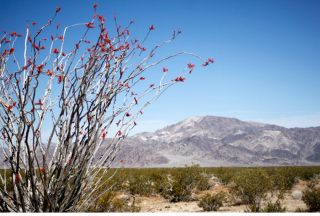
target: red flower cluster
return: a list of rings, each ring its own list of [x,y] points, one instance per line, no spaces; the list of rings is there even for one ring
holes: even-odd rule
[[[101,24],[104,24],[105,22],[105,20],[103,16],[102,15],[98,15],[98,18]]]
[[[150,31],[155,30],[154,24],[153,26],[152,24],[149,28]]]
[[[53,76],[55,74],[50,70],[48,68],[47,73],[48,76]]]
[[[14,53],[14,48],[10,48],[9,53],[10,55]]]
[[[213,58],[208,58],[208,60],[201,65],[204,66],[204,67],[209,65],[210,63],[214,63],[215,62]]]
[[[87,22],[89,23],[85,24],[87,27],[88,28],[94,28],[93,22]]]
[[[45,64],[40,64],[40,65],[36,67],[37,72],[40,73],[43,71],[44,65]]]
[[[8,113],[9,112],[11,112],[14,106],[15,107],[16,106],[16,102],[11,103],[13,104],[7,106]]]
[[[185,79],[187,79],[181,76],[178,77],[173,80],[177,82],[184,82]]]
[[[57,48],[53,48],[53,53],[55,54],[59,54],[59,50]]]
[[[57,76],[58,78],[58,82],[60,85],[63,80],[63,75],[59,75]]]
[[[57,7],[55,12],[58,13],[61,11],[61,7]]]

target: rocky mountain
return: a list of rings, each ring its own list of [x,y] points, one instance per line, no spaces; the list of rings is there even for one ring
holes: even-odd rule
[[[258,165],[263,166],[286,165],[320,165],[320,127],[302,128],[287,128],[274,125],[252,122],[241,121],[234,118],[230,118],[210,116],[203,117],[192,117],[177,123],[151,133],[141,133],[126,139],[119,153],[117,161],[123,161],[121,164],[116,162],[115,166],[136,167],[165,167],[189,165],[193,163],[199,164],[203,166],[249,166]]]

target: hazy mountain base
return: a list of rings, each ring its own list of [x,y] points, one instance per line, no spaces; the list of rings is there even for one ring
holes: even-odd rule
[[[290,165],[320,165],[320,127],[302,128],[286,128],[274,125],[243,121],[233,118],[206,116],[204,117],[193,117],[169,126],[152,133],[141,133],[127,139],[123,143],[117,160],[114,166],[135,167],[174,167],[194,164],[199,164],[202,166],[267,166]]]

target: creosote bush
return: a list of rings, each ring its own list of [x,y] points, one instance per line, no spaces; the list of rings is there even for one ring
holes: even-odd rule
[[[226,194],[223,192],[219,192],[219,193],[211,195],[212,194],[206,194],[201,198],[200,199],[198,205],[200,207],[205,211],[217,211],[221,206],[222,208],[223,204],[226,200]]]
[[[285,212],[286,210],[286,208],[282,206],[280,200],[277,200],[277,201],[273,203],[274,202],[268,201],[268,202],[266,206],[264,207],[262,211],[265,212]]]
[[[320,182],[316,181],[318,180],[313,180],[308,186],[308,187],[303,193],[302,199],[305,203],[307,206],[309,211],[312,212],[319,212],[320,210]]]
[[[261,202],[266,198],[267,192],[272,189],[270,179],[265,171],[261,169],[247,169],[232,178],[233,184],[231,190],[232,194],[241,199],[243,203],[247,205],[247,210],[254,212],[261,212]]]
[[[139,212],[140,208],[135,204],[135,199],[134,197],[130,197],[126,198],[117,197],[117,193],[110,191],[112,192],[107,192],[103,194],[100,198],[96,200],[94,204],[88,211],[91,212]]]
[[[187,201],[191,201],[192,189],[196,189],[199,185],[200,182],[203,188],[203,184],[208,184],[208,180],[207,178],[205,183],[204,177],[205,178],[206,178],[202,173],[202,169],[197,165],[191,165],[193,166],[182,168],[174,168],[171,172],[168,183],[166,183],[166,187],[164,189],[162,193],[163,197],[168,199],[172,202]]]

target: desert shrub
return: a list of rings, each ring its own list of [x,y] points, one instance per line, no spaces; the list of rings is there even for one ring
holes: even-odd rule
[[[218,193],[213,195],[207,194],[201,198],[198,204],[198,206],[202,208],[205,211],[217,211],[222,205],[223,207],[223,203],[226,199],[226,195],[224,192],[220,192]]]
[[[241,199],[243,203],[247,205],[248,210],[252,212],[257,212],[261,211],[261,204],[262,200],[266,197],[268,191],[271,190],[271,182],[269,177],[264,170],[260,169],[246,169],[239,173],[232,179],[233,183],[231,186],[231,190],[232,194]]]
[[[207,190],[210,189],[209,178],[209,177],[206,173],[200,172],[202,173],[198,173],[195,178],[196,184],[196,188],[201,191]]]
[[[94,204],[89,210],[89,212],[136,212],[140,211],[140,208],[135,205],[135,200],[133,196],[131,203],[129,198],[117,198],[116,193],[111,191],[112,192],[107,192],[102,195]]]
[[[152,172],[151,179],[153,183],[154,193],[162,195],[167,193],[168,189],[169,191],[171,187],[171,185],[169,181],[169,177],[167,173],[160,173],[156,172],[158,173],[153,173]]]
[[[171,176],[170,174],[169,180],[165,185],[165,187],[161,195],[165,198],[168,199],[172,202],[186,201],[190,201],[191,199],[192,189],[197,187],[201,172],[201,170],[198,165],[193,165],[193,166],[182,168],[174,168],[171,172]]]
[[[292,188],[297,179],[297,174],[293,171],[295,170],[280,168],[274,168],[272,174],[269,174],[271,179],[273,189],[282,191],[289,190]]]
[[[128,181],[127,190],[130,194],[135,195],[137,194],[145,196],[149,196],[153,194],[154,192],[153,182],[151,180],[148,176],[144,175],[133,175],[128,178]]]
[[[303,194],[302,199],[308,207],[309,211],[314,212],[320,211],[320,188],[312,187],[313,188],[308,188]]]
[[[277,201],[273,203],[274,202],[269,201],[266,206],[262,211],[265,212],[285,212],[286,210],[286,208],[284,207],[282,207],[281,203],[278,199]]]

